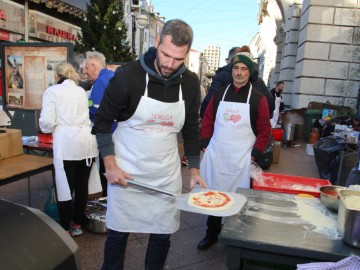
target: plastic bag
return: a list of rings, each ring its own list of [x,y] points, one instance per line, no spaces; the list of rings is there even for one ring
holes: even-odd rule
[[[324,137],[315,143],[313,148],[314,150],[315,160],[318,168],[319,174],[321,179],[325,179],[330,180],[333,184],[336,181],[339,163],[340,158],[338,153],[346,148],[346,144],[345,140],[339,137]]]
[[[263,172],[261,168],[255,161],[251,161],[250,170],[250,176],[252,179],[256,179],[257,182],[262,183],[263,183]]]
[[[58,222],[60,220],[59,218],[57,206],[56,193],[55,187],[52,187],[50,191],[49,195],[46,201],[44,209],[44,212],[54,220]]]

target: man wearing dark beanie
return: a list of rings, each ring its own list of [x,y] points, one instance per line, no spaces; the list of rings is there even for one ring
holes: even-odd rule
[[[254,64],[251,58],[251,55],[248,53],[243,52],[238,54],[233,57],[231,62],[232,66],[233,69],[236,63],[242,63],[246,65],[249,70],[251,76],[253,74],[254,70]]]
[[[212,79],[212,82],[203,101],[202,102],[200,110],[200,117],[202,118],[211,98],[216,91],[222,87],[226,86],[232,82],[231,67],[231,61],[234,56],[239,53],[243,52],[247,52],[251,55],[251,53],[249,46],[245,45],[241,47],[234,47],[229,50],[228,58],[226,58],[227,65],[221,67],[216,71],[215,75]],[[273,98],[263,80],[259,76],[258,65],[254,62],[254,71],[250,77],[250,81],[254,87],[258,89],[261,93],[265,95],[268,103],[270,117],[272,117],[273,112],[275,108],[274,98]],[[253,57],[251,56],[251,60]]]
[[[270,119],[269,111],[266,97],[253,87],[250,81],[250,77],[255,68],[249,53],[241,53],[234,56],[231,61],[233,82],[215,92],[204,114],[201,131],[202,150],[206,150],[200,165],[200,174],[207,182],[209,188],[216,190],[228,192],[235,192],[238,187],[246,188],[250,188],[250,169],[251,161],[261,161],[263,153],[269,141],[271,132]],[[209,216],[207,222],[207,229],[205,238],[200,241],[198,245],[198,250],[205,250],[218,241],[218,236],[221,230],[221,217]]]

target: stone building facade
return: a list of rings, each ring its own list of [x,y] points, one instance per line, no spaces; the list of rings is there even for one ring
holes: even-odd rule
[[[360,85],[360,1],[356,0],[261,0],[258,19],[261,27],[260,33],[252,41],[251,45],[257,53],[259,64],[260,74],[271,89],[275,86],[276,82],[280,80],[285,81],[285,89],[283,93],[285,105],[291,108],[307,108],[310,101],[321,102],[329,102],[336,105],[344,105],[355,109]]]

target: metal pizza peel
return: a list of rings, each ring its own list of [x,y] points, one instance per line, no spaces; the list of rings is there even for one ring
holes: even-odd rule
[[[188,204],[188,199],[191,193],[203,192],[210,191],[210,189],[198,188],[194,188],[191,192],[183,194],[176,194],[164,189],[159,188],[140,182],[133,180],[127,180],[128,185],[136,188],[140,188],[149,190],[164,194],[165,195],[173,197],[175,201],[175,207],[180,210],[196,213],[207,215],[217,216],[224,217],[234,215],[238,213],[242,208],[245,204],[247,200],[245,196],[237,193],[227,192],[222,192],[229,195],[233,197],[234,203],[229,209],[225,210],[209,210],[197,208],[192,206]]]

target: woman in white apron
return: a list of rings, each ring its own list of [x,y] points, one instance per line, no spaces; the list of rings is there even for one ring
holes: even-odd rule
[[[258,119],[253,119],[257,124],[259,119],[264,119],[266,132],[270,135],[269,113],[265,96],[264,96],[252,88],[249,78],[254,69],[252,60],[245,55],[239,54],[232,59],[232,68],[233,84],[228,85],[225,90],[219,90],[219,94],[213,97],[211,106],[206,110],[203,121],[204,129],[207,128],[209,118],[213,123],[213,132],[210,141],[200,165],[201,176],[207,181],[209,188],[216,190],[231,192],[235,192],[238,187],[246,188],[250,188],[250,166],[252,158],[252,152],[257,138],[254,133],[250,113],[251,109],[257,111],[259,107],[263,110],[264,116],[258,115]],[[203,240],[199,242],[198,249],[203,251],[216,242],[221,229],[221,217],[209,216],[207,223],[208,227],[206,236]],[[214,112],[214,98],[217,98],[222,93],[221,99],[217,108],[215,120],[212,120]],[[250,103],[250,98],[254,95],[252,103]],[[261,139],[268,141],[268,137]],[[257,135],[260,135],[257,128]],[[203,139],[203,129],[202,134]]]
[[[58,84],[49,87],[45,92],[43,96],[43,101],[39,124],[43,133],[52,133],[53,137],[53,152],[58,209],[60,219],[60,223],[64,229],[68,231],[74,236],[82,234],[81,223],[87,202],[88,193],[95,193],[101,191],[100,179],[95,164],[93,164],[94,159],[98,154],[95,136],[91,133],[87,96],[84,90],[76,84],[78,77],[71,63],[63,62],[56,67],[57,78]],[[73,204],[72,198],[75,192]],[[90,172],[92,177],[89,180]]]

